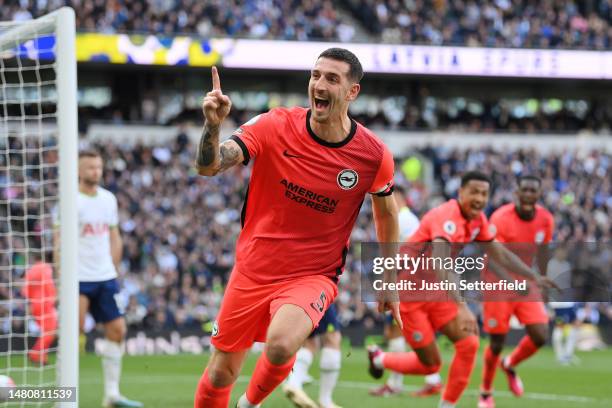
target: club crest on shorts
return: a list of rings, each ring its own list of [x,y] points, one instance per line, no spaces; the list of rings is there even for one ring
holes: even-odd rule
[[[214,337],[216,337],[219,333],[219,329],[217,320],[216,322],[215,320],[212,327],[212,331],[211,336]]]
[[[354,170],[350,169],[344,169],[338,173],[337,178],[337,182],[340,188],[345,190],[349,190],[353,188],[357,185],[358,181],[358,174]]]
[[[423,340],[423,334],[419,331],[415,331],[414,333],[413,331],[412,337],[415,342],[419,342]]]
[[[488,321],[488,325],[490,328],[494,328],[497,327],[497,320],[493,318],[490,318]]]
[[[535,243],[539,244],[543,243],[545,236],[545,235],[544,231],[540,230],[538,231],[537,231],[534,238],[535,242]]]

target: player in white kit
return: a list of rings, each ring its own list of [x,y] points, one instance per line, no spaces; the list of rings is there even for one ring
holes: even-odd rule
[[[104,378],[105,394],[102,405],[106,407],[143,407],[142,403],[130,400],[120,394],[119,385],[126,327],[122,311],[117,301],[119,290],[117,279],[117,265],[121,262],[122,250],[122,241],[118,226],[118,207],[116,198],[111,192],[99,186],[102,177],[103,163],[101,156],[92,150],[79,153],[78,227],[79,231],[78,250],[79,306],[80,328],[82,332],[86,315],[89,311],[96,322],[104,325],[105,338],[101,353]],[[56,234],[56,248],[60,236]]]

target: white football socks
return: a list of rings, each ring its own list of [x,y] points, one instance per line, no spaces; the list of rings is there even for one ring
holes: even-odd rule
[[[245,392],[240,398],[237,404],[237,408],[258,408],[262,405],[255,405],[250,403],[247,398]]]
[[[429,385],[436,385],[441,383],[441,377],[439,373],[435,373],[425,376],[425,383]]]
[[[320,364],[320,377],[319,402],[322,407],[327,407],[332,405],[332,394],[337,382],[341,366],[341,351],[339,350],[327,347],[323,347],[321,351]]]
[[[103,373],[104,379],[105,395],[107,399],[114,400],[118,399],[120,396],[119,386],[123,352],[123,343],[119,343],[105,339],[101,352]]]
[[[455,408],[456,406],[456,404],[448,402],[448,401],[441,400],[439,404],[439,408]]]
[[[563,327],[555,326],[552,333],[552,343],[556,358],[561,363],[564,359],[563,335]]]
[[[313,359],[313,353],[308,349],[303,347],[298,350],[292,372],[290,374],[287,379],[287,384],[292,387],[302,389],[305,379],[308,374],[308,371],[312,363]]]
[[[565,358],[569,363],[574,356],[574,352],[578,336],[578,329],[574,325],[570,325],[569,332],[566,339],[564,352]]]
[[[391,370],[386,384],[395,390],[399,390],[403,388],[403,383],[404,375]],[[388,348],[389,352],[405,352],[406,348],[406,342],[403,336],[402,336],[389,340],[389,346]]]

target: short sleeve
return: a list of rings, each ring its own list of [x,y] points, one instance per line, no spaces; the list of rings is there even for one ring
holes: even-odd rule
[[[379,196],[387,196],[392,194],[393,190],[394,163],[392,154],[385,145],[381,162],[373,183],[369,192],[372,194]]]
[[[478,234],[475,239],[475,241],[484,242],[489,242],[495,240],[495,232],[496,230],[494,226],[492,229],[491,225],[495,225],[489,223],[485,214],[481,212],[481,226]]]
[[[243,164],[247,165],[251,159],[261,154],[265,147],[268,136],[274,130],[272,115],[272,111],[255,116],[235,130],[230,139],[235,141],[242,150],[244,158]]]
[[[110,215],[109,224],[110,227],[114,227],[118,226],[119,223],[118,206],[117,200],[115,196],[111,194],[110,196],[111,200],[111,211]]]
[[[456,233],[458,228],[457,223],[452,217],[445,217],[441,214],[435,213],[429,213],[426,219],[424,218],[421,225],[427,227],[429,235],[431,241],[440,238],[449,242],[453,242],[457,240],[453,238]]]

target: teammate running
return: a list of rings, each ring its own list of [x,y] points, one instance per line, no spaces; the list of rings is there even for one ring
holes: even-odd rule
[[[522,396],[524,391],[522,382],[514,368],[520,363],[531,356],[546,343],[548,335],[548,315],[543,302],[500,301],[483,301],[484,329],[490,336],[490,345],[485,349],[482,376],[481,393],[478,404],[478,408],[493,408],[495,405],[492,386],[498,365],[505,372],[511,392],[516,396]],[[554,228],[554,220],[552,214],[537,203],[541,195],[541,180],[534,176],[521,176],[518,181],[518,188],[516,194],[516,203],[507,204],[499,208],[492,214],[490,221],[496,232],[496,240],[505,243],[519,243],[515,249],[518,253],[523,253],[522,258],[529,266],[534,262],[533,256],[529,255],[534,244],[539,245],[536,255],[539,272],[546,276],[548,260],[544,246],[551,242]],[[527,332],[512,353],[500,362],[500,356],[507,334],[510,329],[510,319],[514,314],[525,327]]]
[[[466,303],[460,302],[454,294],[455,301],[429,301],[407,302],[402,298],[400,310],[404,324],[403,332],[414,351],[406,353],[384,353],[376,346],[369,348],[370,374],[375,378],[381,378],[386,368],[404,374],[423,375],[432,374],[439,371],[441,364],[440,352],[435,341],[435,332],[440,331],[454,343],[455,353],[450,366],[447,383],[440,402],[440,408],[454,408],[468,384],[474,366],[479,344],[476,320]],[[478,172],[469,172],[463,175],[457,201],[453,199],[431,210],[423,217],[418,230],[408,240],[409,244],[433,242],[432,258],[446,256],[445,243],[491,242],[485,247],[488,255],[499,264],[530,278],[541,284],[546,283],[546,279],[535,274],[511,252],[495,242],[486,217],[483,212],[489,197],[490,182],[487,176]]]

